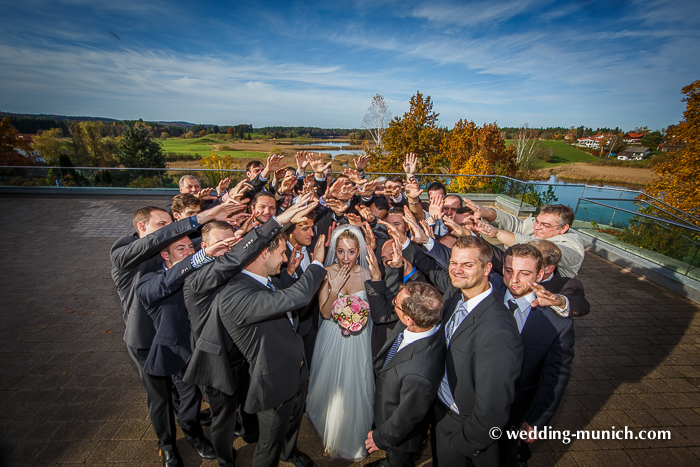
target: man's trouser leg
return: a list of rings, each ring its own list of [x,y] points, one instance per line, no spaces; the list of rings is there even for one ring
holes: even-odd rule
[[[233,445],[236,427],[236,416],[238,404],[238,399],[236,394],[230,396],[212,387],[202,385],[201,389],[205,399],[210,405],[212,417],[212,423],[210,428],[211,434],[211,440],[220,466],[233,467],[236,455]]]
[[[137,365],[142,383],[147,397],[147,406],[149,411],[149,415],[153,428],[158,439],[158,446],[164,451],[176,450],[175,439],[176,430],[175,425],[175,420],[172,408],[171,395],[172,382],[170,377],[151,376],[143,371],[144,366],[149,353],[150,349],[137,349],[127,345],[128,352],[132,359]]]
[[[201,425],[198,418],[201,407],[201,400],[202,396],[199,388],[195,385],[184,382],[179,376],[173,374],[172,380],[178,394],[180,403],[177,412],[177,419],[188,443],[193,444],[199,443],[204,437]]]

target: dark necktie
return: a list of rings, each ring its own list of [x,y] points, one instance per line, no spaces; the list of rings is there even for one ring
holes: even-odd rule
[[[390,349],[387,356],[383,366],[386,366],[393,357],[394,357],[398,350],[403,340],[403,332],[401,332],[397,337]]]
[[[516,301],[512,299],[510,300],[508,300],[508,307],[511,312],[511,313],[515,314],[516,311],[519,310],[519,307]]]

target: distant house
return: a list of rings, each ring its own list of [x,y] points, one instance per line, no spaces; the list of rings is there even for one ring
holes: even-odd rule
[[[641,143],[641,138],[645,135],[641,133],[637,133],[629,132],[624,135],[623,136],[623,141],[628,144]]]
[[[637,147],[633,148],[628,148],[618,153],[618,160],[628,161],[629,160],[642,160],[650,155],[650,149],[643,147]]]
[[[687,143],[673,144],[664,142],[659,144],[659,150],[663,151],[664,152],[672,152],[681,150],[685,148],[686,144]]]
[[[577,146],[582,146],[590,148],[599,148],[602,140],[607,136],[603,134],[597,134],[599,135],[577,139]]]

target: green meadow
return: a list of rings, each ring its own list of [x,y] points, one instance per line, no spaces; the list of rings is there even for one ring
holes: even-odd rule
[[[554,153],[550,160],[546,162],[542,160],[535,160],[535,168],[547,168],[560,165],[578,162],[593,162],[600,159],[587,153],[576,147],[570,145],[562,141],[543,140],[538,142],[543,148],[554,148]],[[514,143],[514,140],[507,140],[505,145],[509,146]]]
[[[228,142],[220,140],[218,142],[214,136],[207,136],[200,138],[187,139],[171,138],[159,141],[167,155],[168,153],[206,156],[212,153],[219,155],[230,155],[236,158],[259,158],[267,155],[266,151],[237,151],[233,150],[221,151],[216,151],[213,145],[218,144],[226,146]]]

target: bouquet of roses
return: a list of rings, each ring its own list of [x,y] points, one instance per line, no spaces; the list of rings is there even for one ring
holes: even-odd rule
[[[369,315],[369,304],[363,300],[354,295],[348,295],[336,299],[332,306],[332,318],[340,325],[342,333],[347,336],[354,332],[360,332],[367,323]]]

